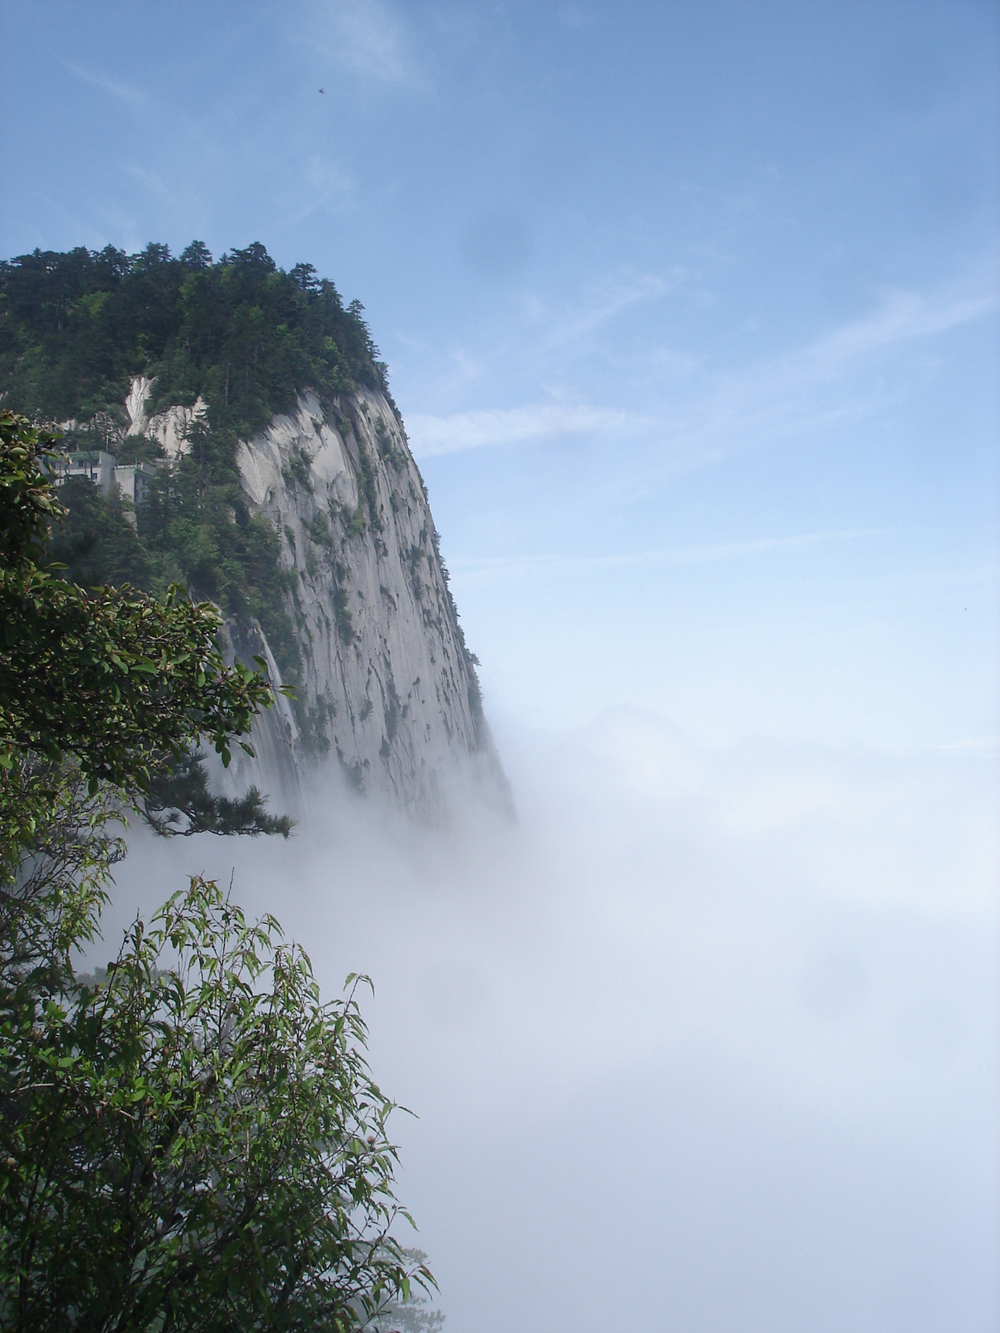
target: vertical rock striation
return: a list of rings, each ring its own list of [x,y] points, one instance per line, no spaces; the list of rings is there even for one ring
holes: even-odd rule
[[[296,770],[308,758],[332,751],[357,789],[387,792],[415,812],[434,816],[454,779],[479,778],[485,795],[507,801],[506,786],[484,718],[474,666],[458,621],[424,487],[396,410],[380,392],[362,388],[322,403],[312,392],[300,395],[295,413],[274,418],[265,431],[238,446],[237,461],[248,508],[264,516],[280,535],[282,564],[289,575],[288,604],[302,661],[295,714],[283,702],[261,723],[257,740],[265,785],[286,798]],[[258,628],[232,626],[234,652],[269,651]]]

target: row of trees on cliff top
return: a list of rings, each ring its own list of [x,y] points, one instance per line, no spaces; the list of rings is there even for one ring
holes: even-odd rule
[[[97,253],[81,247],[65,253],[38,251],[0,263],[0,377],[7,407],[43,420],[89,422],[99,413],[121,414],[133,375],[156,378],[149,407],[194,403],[200,395],[208,405],[211,428],[245,437],[261,429],[276,413],[290,410],[300,389],[311,388],[321,395],[345,392],[360,384],[387,391],[385,373],[357,300],[345,307],[332,280],[320,279],[311,265],[299,263],[289,273],[278,268],[261,243],[230,251],[215,263],[203,243],[193,242],[175,259],[164,244],[151,244],[132,257],[110,246]]]
[[[225,762],[271,694],[262,674],[223,663],[216,646],[217,612],[174,591],[160,600],[124,587],[83,590],[43,566],[49,526],[62,512],[43,464],[55,441],[20,416],[0,411],[0,1327],[44,1333],[48,1330],[348,1330],[392,1316],[412,1325],[411,1284],[431,1285],[430,1273],[394,1236],[392,1226],[403,1214],[392,1192],[396,1151],[386,1132],[392,1104],[373,1082],[364,1058],[365,1028],[356,997],[363,979],[349,978],[345,998],[324,1004],[303,950],[284,940],[273,917],[252,923],[214,883],[195,878],[147,923],[136,920],[106,972],[80,976],[73,961],[97,937],[127,810],[142,806],[163,764],[183,762],[201,742],[212,743]]]

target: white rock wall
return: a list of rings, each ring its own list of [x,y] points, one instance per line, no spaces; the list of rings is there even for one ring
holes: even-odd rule
[[[505,786],[479,705],[478,685],[464,649],[434,538],[434,527],[421,480],[395,410],[380,393],[363,388],[324,407],[313,393],[301,396],[295,414],[276,417],[264,432],[240,446],[237,459],[248,506],[268,519],[280,535],[282,564],[297,576],[289,601],[304,664],[298,692],[307,722],[302,740],[288,742],[301,760],[327,743],[358,787],[390,793],[415,810],[434,813],[451,781],[477,775],[487,795],[504,799]],[[282,724],[277,716],[264,723],[268,732]]]
[[[188,452],[190,448],[186,436],[193,422],[203,415],[208,406],[200,396],[192,407],[171,406],[149,417],[146,412],[146,404],[154,381],[142,375],[132,379],[129,394],[125,402],[125,410],[129,423],[125,435],[145,435],[155,439],[159,442],[167,458],[172,460]]]

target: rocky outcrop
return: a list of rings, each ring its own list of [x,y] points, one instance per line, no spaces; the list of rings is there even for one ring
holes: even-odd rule
[[[146,409],[147,400],[153,387],[153,381],[144,376],[137,376],[132,381],[129,394],[125,402],[125,410],[128,420],[128,426],[122,438],[124,443],[132,435],[142,435],[155,439],[160,445],[166,458],[172,460],[187,451],[187,434],[193,424],[206,413],[207,405],[200,396],[191,407],[175,405],[147,416]]]

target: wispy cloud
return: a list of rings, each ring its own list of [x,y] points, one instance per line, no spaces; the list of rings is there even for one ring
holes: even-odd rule
[[[730,374],[705,376],[698,393],[679,409],[664,409],[662,436],[679,458],[709,460],[800,434],[810,434],[869,413],[891,400],[894,389],[880,374],[871,374],[880,364],[879,357],[902,346],[941,334],[995,312],[1000,301],[993,292],[955,293],[888,292],[869,316],[844,324],[808,344]]]
[[[659,300],[677,288],[687,275],[683,268],[676,266],[668,274],[648,273],[612,276],[597,284],[578,307],[553,317],[541,306],[535,306],[531,313],[535,319],[548,318],[549,328],[542,342],[542,350],[549,351],[577,343],[593,334],[629,309]]]
[[[556,554],[519,557],[496,557],[450,560],[451,573],[462,581],[489,582],[495,579],[507,580],[513,577],[583,577],[623,568],[678,567],[752,558],[776,551],[799,549],[824,543],[893,535],[899,530],[892,528],[867,528],[829,531],[760,538],[749,541],[690,546],[595,556],[584,556]]]
[[[492,445],[510,445],[537,441],[549,437],[601,430],[619,430],[630,421],[629,414],[620,410],[557,402],[532,404],[518,408],[470,411],[444,416],[414,414],[407,419],[410,441],[415,457],[424,458]]]
[[[319,211],[331,215],[343,215],[358,192],[354,177],[336,162],[327,160],[314,154],[305,164],[301,177],[302,187],[298,193],[291,195],[289,213],[281,220],[284,227],[296,226]]]
[[[985,316],[997,309],[1000,298],[993,290],[960,295],[948,294],[932,296],[910,291],[893,291],[885,294],[878,309],[870,315],[842,326],[806,350],[802,362],[812,363],[819,372],[836,371],[844,364],[880,348],[946,331]]]
[[[978,737],[967,737],[953,743],[940,745],[937,748],[943,751],[961,751],[994,754],[1000,751],[1000,734]]]
[[[319,6],[322,25],[326,31],[326,39],[322,44],[323,52],[356,75],[383,85],[419,88],[426,86],[426,78],[420,69],[414,53],[411,36],[397,8],[381,0],[327,0]]]
[[[994,313],[1000,303],[993,289],[983,284],[974,290],[929,293],[888,291],[868,315],[840,325],[808,343],[728,372],[713,371],[708,356],[653,348],[643,358],[641,384],[632,375],[609,381],[621,393],[620,403],[594,404],[566,390],[560,400],[504,409],[479,409],[439,415],[414,415],[409,419],[415,454],[424,458],[493,445],[520,445],[596,432],[644,449],[643,488],[660,483],[663,472],[684,471],[797,436],[811,437],[872,415],[893,401],[906,374],[906,359],[897,359],[896,371],[886,375],[887,357]],[[573,349],[568,363],[564,354],[570,344],[638,301],[653,299],[669,289],[669,278],[648,278],[606,290],[605,298],[544,332],[527,354],[535,354],[540,374],[565,381],[584,378],[588,356]],[[659,459],[658,467],[648,468],[648,449]],[[623,469],[618,485],[630,488]]]
[[[135,162],[129,162],[124,165],[124,171],[152,194],[164,202],[172,199],[172,193],[171,189],[159,173]]]
[[[78,79],[89,86],[96,88],[108,95],[136,107],[148,102],[148,94],[134,85],[119,82],[99,72],[91,71],[71,62],[63,61],[64,66]]]

